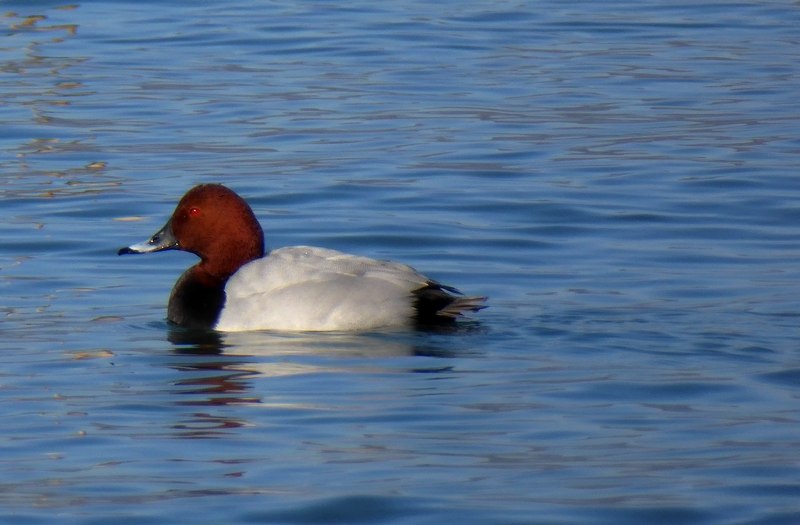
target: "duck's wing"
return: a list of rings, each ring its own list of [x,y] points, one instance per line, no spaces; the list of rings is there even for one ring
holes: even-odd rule
[[[226,302],[216,328],[225,331],[264,329],[289,330],[354,330],[412,324],[415,313],[415,303],[412,292],[427,286],[429,280],[407,265],[352,255],[328,249],[302,246],[277,249],[268,256],[245,265],[231,277],[226,286]]]

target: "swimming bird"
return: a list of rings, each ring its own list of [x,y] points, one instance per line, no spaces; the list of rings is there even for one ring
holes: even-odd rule
[[[265,255],[263,230],[248,203],[231,189],[219,184],[203,184],[190,189],[180,200],[171,217],[163,227],[146,241],[118,249],[118,255],[139,254],[169,250],[187,251],[200,257],[200,262],[187,269],[177,281],[170,295],[167,311],[167,320],[181,326],[222,331],[275,330],[283,331],[355,331],[394,327],[417,327],[452,323],[466,312],[474,312],[486,307],[486,297],[464,297],[455,288],[433,281],[406,264],[358,256],[320,247],[296,246],[275,249]]]

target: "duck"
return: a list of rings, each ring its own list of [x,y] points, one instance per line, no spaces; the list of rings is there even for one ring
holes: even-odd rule
[[[487,296],[464,296],[455,288],[430,279],[406,264],[350,254],[331,249],[304,245],[279,248],[265,252],[264,234],[260,224],[248,203],[234,191],[221,184],[201,184],[190,189],[180,200],[166,224],[146,241],[120,248],[117,255],[142,254],[172,250],[181,250],[197,255],[201,260],[186,270],[177,280],[168,299],[167,322],[186,328],[231,332],[264,330],[285,331],[360,331],[400,327],[419,328],[453,324],[468,312],[476,312],[486,307]]]

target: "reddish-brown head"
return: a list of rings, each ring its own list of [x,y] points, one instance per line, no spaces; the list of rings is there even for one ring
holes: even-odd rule
[[[194,253],[202,259],[201,265],[210,273],[220,276],[233,274],[242,264],[263,256],[264,252],[263,232],[249,205],[237,194],[224,186],[216,184],[203,184],[195,187],[185,194],[178,204],[168,224],[177,243],[176,248]]]
[[[185,194],[166,225],[146,241],[122,248],[118,251],[119,255],[145,253],[176,249],[193,252],[203,260],[191,270],[207,280],[223,282],[244,264],[264,255],[263,232],[249,205],[234,192],[219,184],[207,184],[195,187]]]

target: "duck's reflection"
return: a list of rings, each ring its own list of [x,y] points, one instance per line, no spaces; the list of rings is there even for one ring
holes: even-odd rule
[[[447,358],[462,355],[462,351],[430,338],[431,332],[390,331],[369,333],[325,332],[234,332],[226,333],[209,330],[187,329],[170,324],[168,339],[175,347],[175,354],[198,355],[252,356],[257,357],[288,355],[300,355],[338,357],[359,357],[372,358],[422,356]],[[437,330],[434,335],[453,335],[474,332],[479,329],[478,324],[445,331]]]
[[[173,325],[169,325],[167,336],[168,341],[175,346],[174,352],[178,354],[198,355],[213,354],[217,354],[221,353],[224,346],[222,333],[210,330],[204,330],[188,329]]]
[[[177,405],[188,408],[171,427],[180,439],[209,439],[222,438],[254,424],[250,418],[276,417],[282,422],[289,416],[329,413],[341,408],[323,392],[332,381],[347,384],[357,375],[382,376],[386,374],[427,373],[440,376],[453,369],[454,362],[451,358],[474,354],[460,345],[467,341],[474,341],[471,337],[465,339],[453,334],[410,332],[404,331],[362,334],[340,333],[282,333],[260,332],[230,333],[191,330],[170,326],[167,339],[174,345],[173,358],[168,365],[180,373],[170,391],[178,396]],[[244,406],[259,407],[259,416],[240,408]],[[328,380],[316,381],[321,374],[328,374]],[[471,333],[473,329],[467,329],[460,334]]]
[[[255,388],[254,383],[260,379],[328,373],[357,373],[406,372],[441,373],[452,369],[451,363],[438,359],[421,362],[414,359],[399,363],[392,358],[418,356],[447,359],[464,353],[453,349],[448,337],[440,338],[438,342],[428,334],[409,332],[395,332],[362,334],[340,333],[282,333],[260,332],[226,333],[202,330],[189,330],[173,326],[168,331],[168,339],[174,346],[174,355],[181,358],[170,365],[175,369],[187,374],[175,382],[175,393],[185,397],[179,404],[194,406],[218,406],[236,404],[264,404],[263,394],[255,394],[269,389]],[[283,407],[288,402],[284,399],[271,398]]]

